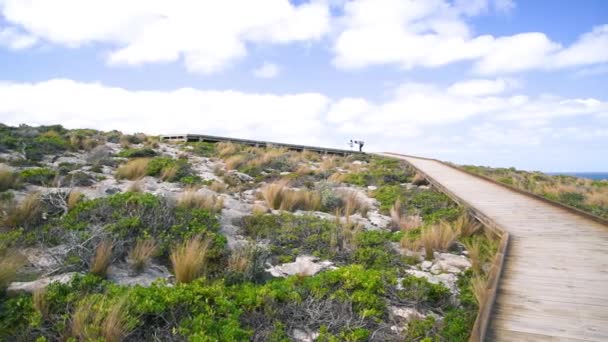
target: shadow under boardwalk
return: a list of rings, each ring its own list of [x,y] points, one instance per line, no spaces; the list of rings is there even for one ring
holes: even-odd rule
[[[608,341],[608,227],[587,218],[458,170],[434,160],[392,155],[389,156],[404,159],[493,220],[510,234],[511,238],[486,339],[492,341]]]

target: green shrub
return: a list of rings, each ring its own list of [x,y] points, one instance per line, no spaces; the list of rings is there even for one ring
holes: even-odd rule
[[[18,187],[19,179],[18,174],[10,170],[2,168],[0,168],[0,192],[1,192]]]
[[[187,160],[183,159],[174,159],[167,157],[158,157],[150,159],[146,171],[147,176],[161,176],[165,181],[172,182],[178,181],[184,177],[191,176],[191,167]]]
[[[216,155],[216,146],[214,143],[206,142],[195,142],[193,143],[188,143],[188,146],[192,146],[193,147],[192,152],[197,155],[205,157],[212,157]]]
[[[398,199],[402,201],[405,195],[405,189],[398,185],[388,185],[384,186],[381,186],[373,192],[373,196],[377,199],[380,204],[381,211],[387,213],[394,204]]]
[[[421,340],[423,341],[427,341],[425,338],[434,336],[435,332],[435,324],[436,322],[434,317],[430,316],[423,319],[415,319],[409,322],[407,326],[407,332],[406,341],[417,341]]]
[[[49,185],[53,181],[57,174],[54,170],[47,168],[33,168],[27,169],[21,171],[20,175],[20,179],[24,182],[39,185]]]
[[[441,284],[434,284],[429,282],[426,278],[411,276],[407,276],[402,281],[403,290],[398,294],[403,298],[416,303],[433,307],[442,306],[448,304],[451,293],[446,287]]]
[[[151,157],[155,157],[157,154],[153,149],[149,148],[140,148],[138,149],[125,149],[121,151],[117,154],[119,157],[132,158]]]
[[[243,226],[245,233],[255,239],[269,239],[271,243],[271,252],[278,257],[289,257],[285,260],[292,260],[300,253],[306,253],[315,255],[324,258],[330,258],[336,253],[332,249],[332,234],[337,234],[338,228],[335,222],[327,220],[310,215],[298,216],[285,212],[278,215],[258,215],[248,216],[243,219]]]
[[[126,192],[92,200],[79,202],[60,222],[60,226],[65,229],[82,231],[92,225],[99,225],[112,234],[115,240],[119,241],[126,246],[132,246],[138,238],[154,237],[159,243],[161,254],[165,255],[171,245],[190,238],[198,234],[213,237],[213,242],[208,255],[211,260],[221,257],[226,240],[224,236],[218,233],[219,223],[215,215],[204,209],[193,209],[176,207],[170,202],[163,198],[147,193]]]

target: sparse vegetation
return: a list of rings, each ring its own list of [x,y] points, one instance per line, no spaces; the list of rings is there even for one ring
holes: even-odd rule
[[[211,242],[209,238],[204,239],[199,235],[197,235],[177,246],[171,252],[170,258],[177,281],[181,283],[188,283],[199,277],[204,273],[207,260],[207,252]]]
[[[103,277],[105,276],[108,266],[109,266],[112,255],[113,242],[108,240],[102,240],[97,246],[93,257],[90,264],[90,272],[98,276]]]
[[[4,283],[76,271],[80,274],[67,284],[53,283],[42,291],[6,296],[0,293],[0,340],[33,341],[90,340],[292,340],[295,327],[318,334],[317,340],[345,341],[425,339],[455,341],[466,341],[477,310],[473,280],[485,275],[498,241],[468,218],[458,218],[463,212],[448,199],[423,181],[399,161],[365,155],[342,157],[322,155],[311,151],[297,152],[273,147],[261,148],[233,144],[187,143],[164,143],[141,134],[125,135],[115,131],[66,130],[59,126],[12,128],[0,125],[0,148],[9,153],[12,174],[0,173],[1,194],[0,271],[7,270]],[[461,244],[467,247],[473,268],[459,274],[457,294],[445,287],[410,275],[410,266],[420,271],[423,236],[448,226],[454,235],[438,237],[429,250],[463,254]],[[5,267],[18,250],[63,251],[66,246],[65,252],[49,270],[23,266]],[[393,307],[415,308],[428,316],[408,324],[393,317]],[[119,285],[122,276],[131,284],[161,273],[167,274],[145,286]],[[59,189],[42,189],[41,195],[22,193],[35,183],[63,187]],[[291,276],[275,277],[267,271],[271,265],[275,270],[302,267]],[[36,176],[27,181],[19,180],[26,169]],[[391,213],[394,227],[387,226],[384,215]],[[316,265],[332,265],[315,274]],[[43,173],[58,175],[40,180]],[[448,245],[457,238],[459,244],[453,248]],[[388,329],[392,324],[407,331]],[[29,153],[21,152],[26,143]]]
[[[146,175],[150,159],[144,158],[138,158],[129,161],[125,164],[119,167],[116,171],[116,179],[122,179],[137,180],[142,178]]]
[[[147,265],[153,256],[157,253],[158,249],[158,245],[153,238],[147,238],[138,240],[127,256],[127,261],[135,273],[141,273]]]

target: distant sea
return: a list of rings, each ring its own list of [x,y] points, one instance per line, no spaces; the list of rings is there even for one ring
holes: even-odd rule
[[[582,178],[586,178],[596,180],[608,180],[608,172],[549,172],[546,174],[555,175],[566,175],[578,177]]]

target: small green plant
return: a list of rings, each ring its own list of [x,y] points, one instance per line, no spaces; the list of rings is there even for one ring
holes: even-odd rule
[[[139,149],[125,149],[121,151],[117,154],[119,157],[132,158],[141,158],[154,157],[158,154],[152,149],[148,148],[141,148]]]
[[[32,168],[21,171],[20,175],[20,179],[24,182],[39,185],[46,186],[50,185],[57,175],[57,174],[54,170],[47,168]]]

